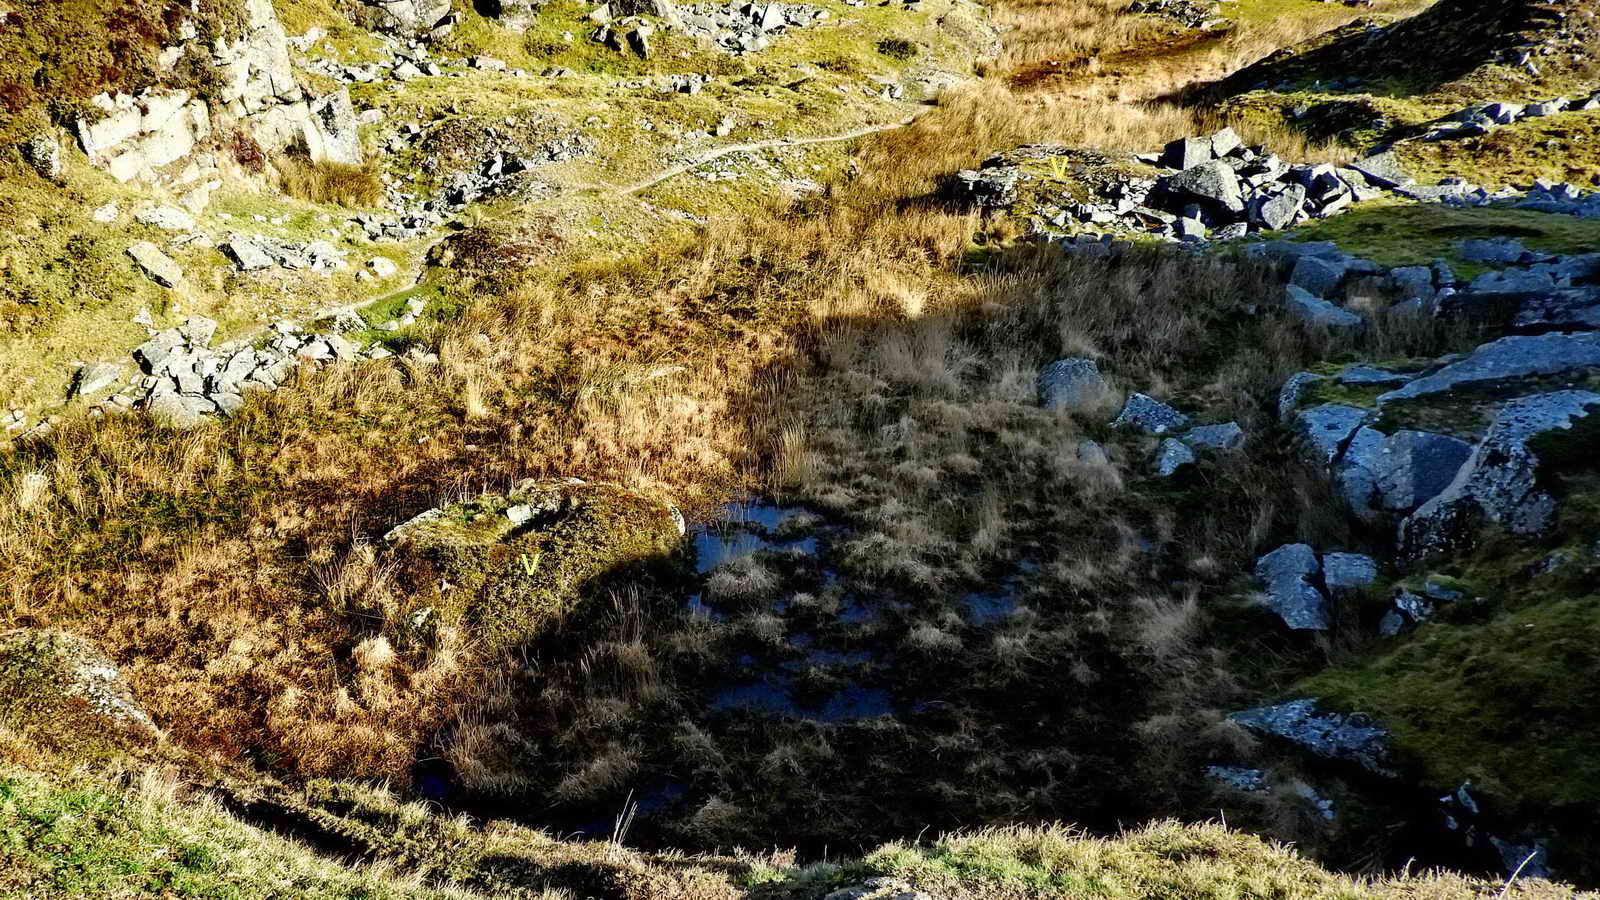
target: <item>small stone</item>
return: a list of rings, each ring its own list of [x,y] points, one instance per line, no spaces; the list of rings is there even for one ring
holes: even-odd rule
[[[1057,410],[1078,411],[1092,407],[1108,394],[1111,390],[1099,372],[1097,364],[1094,360],[1085,358],[1072,358],[1055,361],[1043,369],[1036,380],[1040,404],[1046,409]]]
[[[1285,308],[1295,318],[1309,325],[1334,330],[1356,330],[1364,327],[1364,320],[1359,316],[1315,295],[1296,284],[1285,286]]]
[[[151,242],[146,241],[135,244],[126,251],[146,276],[157,284],[169,288],[174,288],[182,281],[183,271],[179,265]]]
[[[1196,457],[1192,449],[1182,441],[1168,437],[1162,441],[1158,449],[1156,463],[1158,474],[1163,477],[1171,477],[1182,467],[1196,462]]]
[[[1195,427],[1182,434],[1179,439],[1193,448],[1223,451],[1236,449],[1244,443],[1244,431],[1235,421],[1226,423]]]
[[[1131,394],[1118,416],[1110,423],[1112,427],[1133,429],[1156,435],[1182,428],[1188,424],[1189,418],[1171,407],[1142,393]]]

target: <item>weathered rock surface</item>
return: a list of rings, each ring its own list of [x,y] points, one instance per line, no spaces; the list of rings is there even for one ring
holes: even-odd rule
[[[1285,287],[1285,307],[1293,317],[1311,326],[1336,330],[1353,330],[1361,328],[1365,321],[1359,316],[1311,293],[1298,285],[1290,284]]]
[[[1379,404],[1430,396],[1458,389],[1487,387],[1523,378],[1574,373],[1600,367],[1600,333],[1530,335],[1512,335],[1480,346],[1464,359],[1448,364],[1438,371],[1378,397]]]
[[[1335,465],[1335,479],[1345,500],[1362,518],[1370,518],[1380,513],[1408,513],[1439,494],[1448,486],[1471,453],[1471,445],[1454,437],[1427,432],[1402,430],[1388,436],[1370,427],[1362,427],[1351,439]]]
[[[1358,429],[1372,419],[1372,413],[1360,408],[1334,404],[1323,404],[1294,412],[1293,419],[1296,430],[1306,442],[1314,458],[1325,464],[1330,464],[1337,460]]]
[[[1196,457],[1192,449],[1182,441],[1172,438],[1162,440],[1158,448],[1156,460],[1157,472],[1161,477],[1170,477],[1184,466],[1196,463]]]
[[[1375,774],[1390,776],[1395,774],[1389,767],[1389,733],[1360,715],[1348,715],[1320,710],[1316,699],[1301,699],[1280,704],[1256,708],[1232,714],[1230,720],[1258,732],[1288,741],[1319,757],[1354,763]]]
[[[163,738],[159,729],[137,701],[114,663],[89,642],[74,635],[54,630],[20,629],[0,633],[0,723],[46,745],[68,747],[82,754],[85,741],[103,748],[153,743]]]
[[[1329,552],[1322,557],[1324,584],[1335,597],[1346,595],[1376,583],[1379,578],[1379,566],[1376,560],[1369,555],[1341,552]]]
[[[1057,361],[1045,367],[1038,376],[1037,387],[1041,405],[1047,409],[1074,411],[1086,409],[1100,402],[1110,391],[1094,360],[1085,358],[1071,358]]]
[[[1504,404],[1482,440],[1445,490],[1423,505],[1400,525],[1400,541],[1404,552],[1411,557],[1422,557],[1446,550],[1466,540],[1473,525],[1481,519],[1496,523],[1515,534],[1532,535],[1543,531],[1550,525],[1557,502],[1538,482],[1540,460],[1530,442],[1541,435],[1568,430],[1600,407],[1600,394],[1573,390],[1524,397]]]
[[[1155,435],[1159,435],[1182,428],[1187,425],[1189,418],[1175,409],[1142,393],[1134,393],[1129,396],[1123,408],[1110,425],[1117,428],[1127,428]]]
[[[148,278],[163,287],[174,288],[183,280],[183,269],[153,243],[145,241],[137,243],[127,249],[127,254]]]
[[[1238,449],[1244,442],[1244,431],[1235,421],[1219,424],[1200,426],[1191,429],[1180,435],[1179,439],[1193,448],[1220,451]]]
[[[1265,604],[1281,617],[1291,629],[1325,631],[1332,625],[1327,599],[1316,585],[1322,576],[1322,567],[1313,548],[1305,544],[1291,544],[1283,546],[1260,558],[1256,563],[1255,577],[1265,584]]]

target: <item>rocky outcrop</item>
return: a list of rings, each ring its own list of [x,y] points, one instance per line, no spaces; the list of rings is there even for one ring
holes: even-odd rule
[[[1370,519],[1383,513],[1406,515],[1445,490],[1472,452],[1471,444],[1451,436],[1404,429],[1389,436],[1371,427],[1362,427],[1353,436],[1334,468],[1335,480],[1344,499],[1359,516]]]
[[[1554,432],[1566,431],[1600,407],[1600,394],[1574,390],[1541,394],[1510,401],[1501,408],[1483,438],[1447,488],[1401,523],[1400,540],[1404,554],[1418,559],[1459,546],[1469,538],[1473,525],[1486,519],[1515,534],[1528,535],[1540,533],[1551,524],[1557,501],[1538,482],[1540,459],[1532,444],[1535,438]]]
[[[217,168],[215,158],[196,150],[215,133],[241,127],[266,150],[274,153],[297,147],[313,160],[355,164],[363,160],[354,111],[346,92],[315,99],[305,93],[295,75],[286,34],[269,0],[248,0],[243,5],[239,32],[224,36],[210,47],[201,46],[192,26],[180,30],[174,50],[198,58],[214,72],[217,88],[207,95],[155,88],[138,95],[100,95],[92,101],[101,114],[76,122],[77,139],[91,162],[122,182],[136,181],[189,184],[210,178]]]
[[[1437,371],[1378,397],[1379,404],[1415,399],[1468,388],[1487,388],[1508,382],[1537,376],[1564,375],[1600,367],[1600,333],[1529,335],[1513,335],[1480,346],[1464,359],[1447,364]]]
[[[363,27],[408,38],[418,38],[432,31],[451,11],[450,0],[361,0],[355,12],[355,21]]]
[[[78,120],[77,129],[79,144],[93,165],[105,170],[119,181],[155,180],[157,170],[190,156],[198,143],[212,134],[212,119],[207,105],[185,91],[151,91],[136,97],[129,95],[99,95],[91,102],[104,114],[96,120]]]
[[[1393,777],[1396,773],[1390,768],[1389,733],[1360,714],[1348,715],[1322,710],[1316,699],[1299,699],[1275,705],[1260,707],[1232,714],[1230,720],[1253,731],[1289,742],[1314,756],[1353,763],[1374,774]]]

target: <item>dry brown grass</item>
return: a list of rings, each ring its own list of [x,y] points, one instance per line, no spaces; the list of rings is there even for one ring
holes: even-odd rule
[[[314,162],[302,156],[288,155],[274,160],[273,164],[278,173],[280,186],[284,193],[297,199],[319,204],[334,204],[352,208],[366,208],[378,205],[384,193],[375,164],[355,165],[330,162]]]
[[[524,790],[536,783],[575,799],[608,792],[641,765],[618,734],[668,692],[634,599],[547,659],[484,658],[468,635],[445,630],[404,642],[419,601],[395,589],[373,537],[434,503],[529,477],[580,475],[663,492],[702,513],[732,494],[765,484],[847,518],[856,528],[844,561],[868,582],[954,591],[1053,537],[1053,556],[1040,562],[1060,601],[986,646],[989,686],[1049,662],[1083,686],[1104,680],[1103,641],[1132,634],[1174,689],[1150,706],[1187,715],[1235,692],[1225,658],[1195,649],[1209,611],[1139,599],[1170,579],[1145,546],[1170,544],[1180,525],[1163,499],[1130,500],[1148,443],[1122,439],[1106,465],[1081,461],[1077,441],[1104,438],[1105,409],[1073,417],[1039,411],[1030,394],[1038,367],[1065,353],[1103,357],[1122,388],[1147,390],[1265,434],[1270,396],[1283,376],[1341,346],[1272,314],[1246,314],[1272,293],[1261,270],[1155,252],[1112,262],[1071,259],[1052,249],[1017,248],[972,260],[977,218],[917,203],[950,171],[1027,140],[1142,148],[1204,129],[1191,111],[1098,98],[1021,97],[996,79],[948,100],[913,127],[876,137],[861,153],[865,175],[801,209],[770,208],[623,262],[541,257],[541,266],[461,273],[452,291],[481,301],[427,336],[440,364],[371,363],[307,374],[223,423],[175,434],[136,417],[67,425],[37,445],[0,459],[0,627],[47,624],[94,635],[125,670],[156,719],[188,747],[290,774],[403,778],[440,733],[457,772],[485,792]],[[1268,539],[1290,533],[1322,542],[1345,536],[1320,481],[1270,446],[1210,470],[1216,500],[1183,523],[1202,537],[1185,555],[1210,560],[1189,575],[1216,588]],[[968,647],[948,616],[929,613],[904,634],[904,646],[933,657]],[[723,840],[766,813],[713,797],[692,818],[695,833]],[[338,172],[290,170],[310,199],[358,202]],[[724,651],[697,625],[666,638],[693,660]],[[728,593],[766,599],[774,585],[756,570],[729,573]],[[690,722],[675,733],[708,766],[731,766]],[[1005,795],[986,808],[999,815],[1028,809],[1034,799]],[[782,626],[751,616],[745,631],[770,644]],[[1179,770],[1183,760],[1144,767],[1152,783]],[[1062,14],[1109,9],[1098,3],[1061,4]],[[546,722],[534,738],[505,722]],[[1424,349],[1439,336],[1420,332],[1403,344]]]

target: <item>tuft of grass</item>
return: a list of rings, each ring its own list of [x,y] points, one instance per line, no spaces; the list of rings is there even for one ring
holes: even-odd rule
[[[878,52],[889,58],[901,61],[907,61],[919,55],[920,49],[915,42],[900,38],[885,38],[876,44]]]
[[[383,190],[375,164],[356,165],[331,162],[316,162],[303,157],[289,155],[274,161],[283,192],[293,198],[321,205],[333,204],[353,208],[371,208],[382,200]]]

